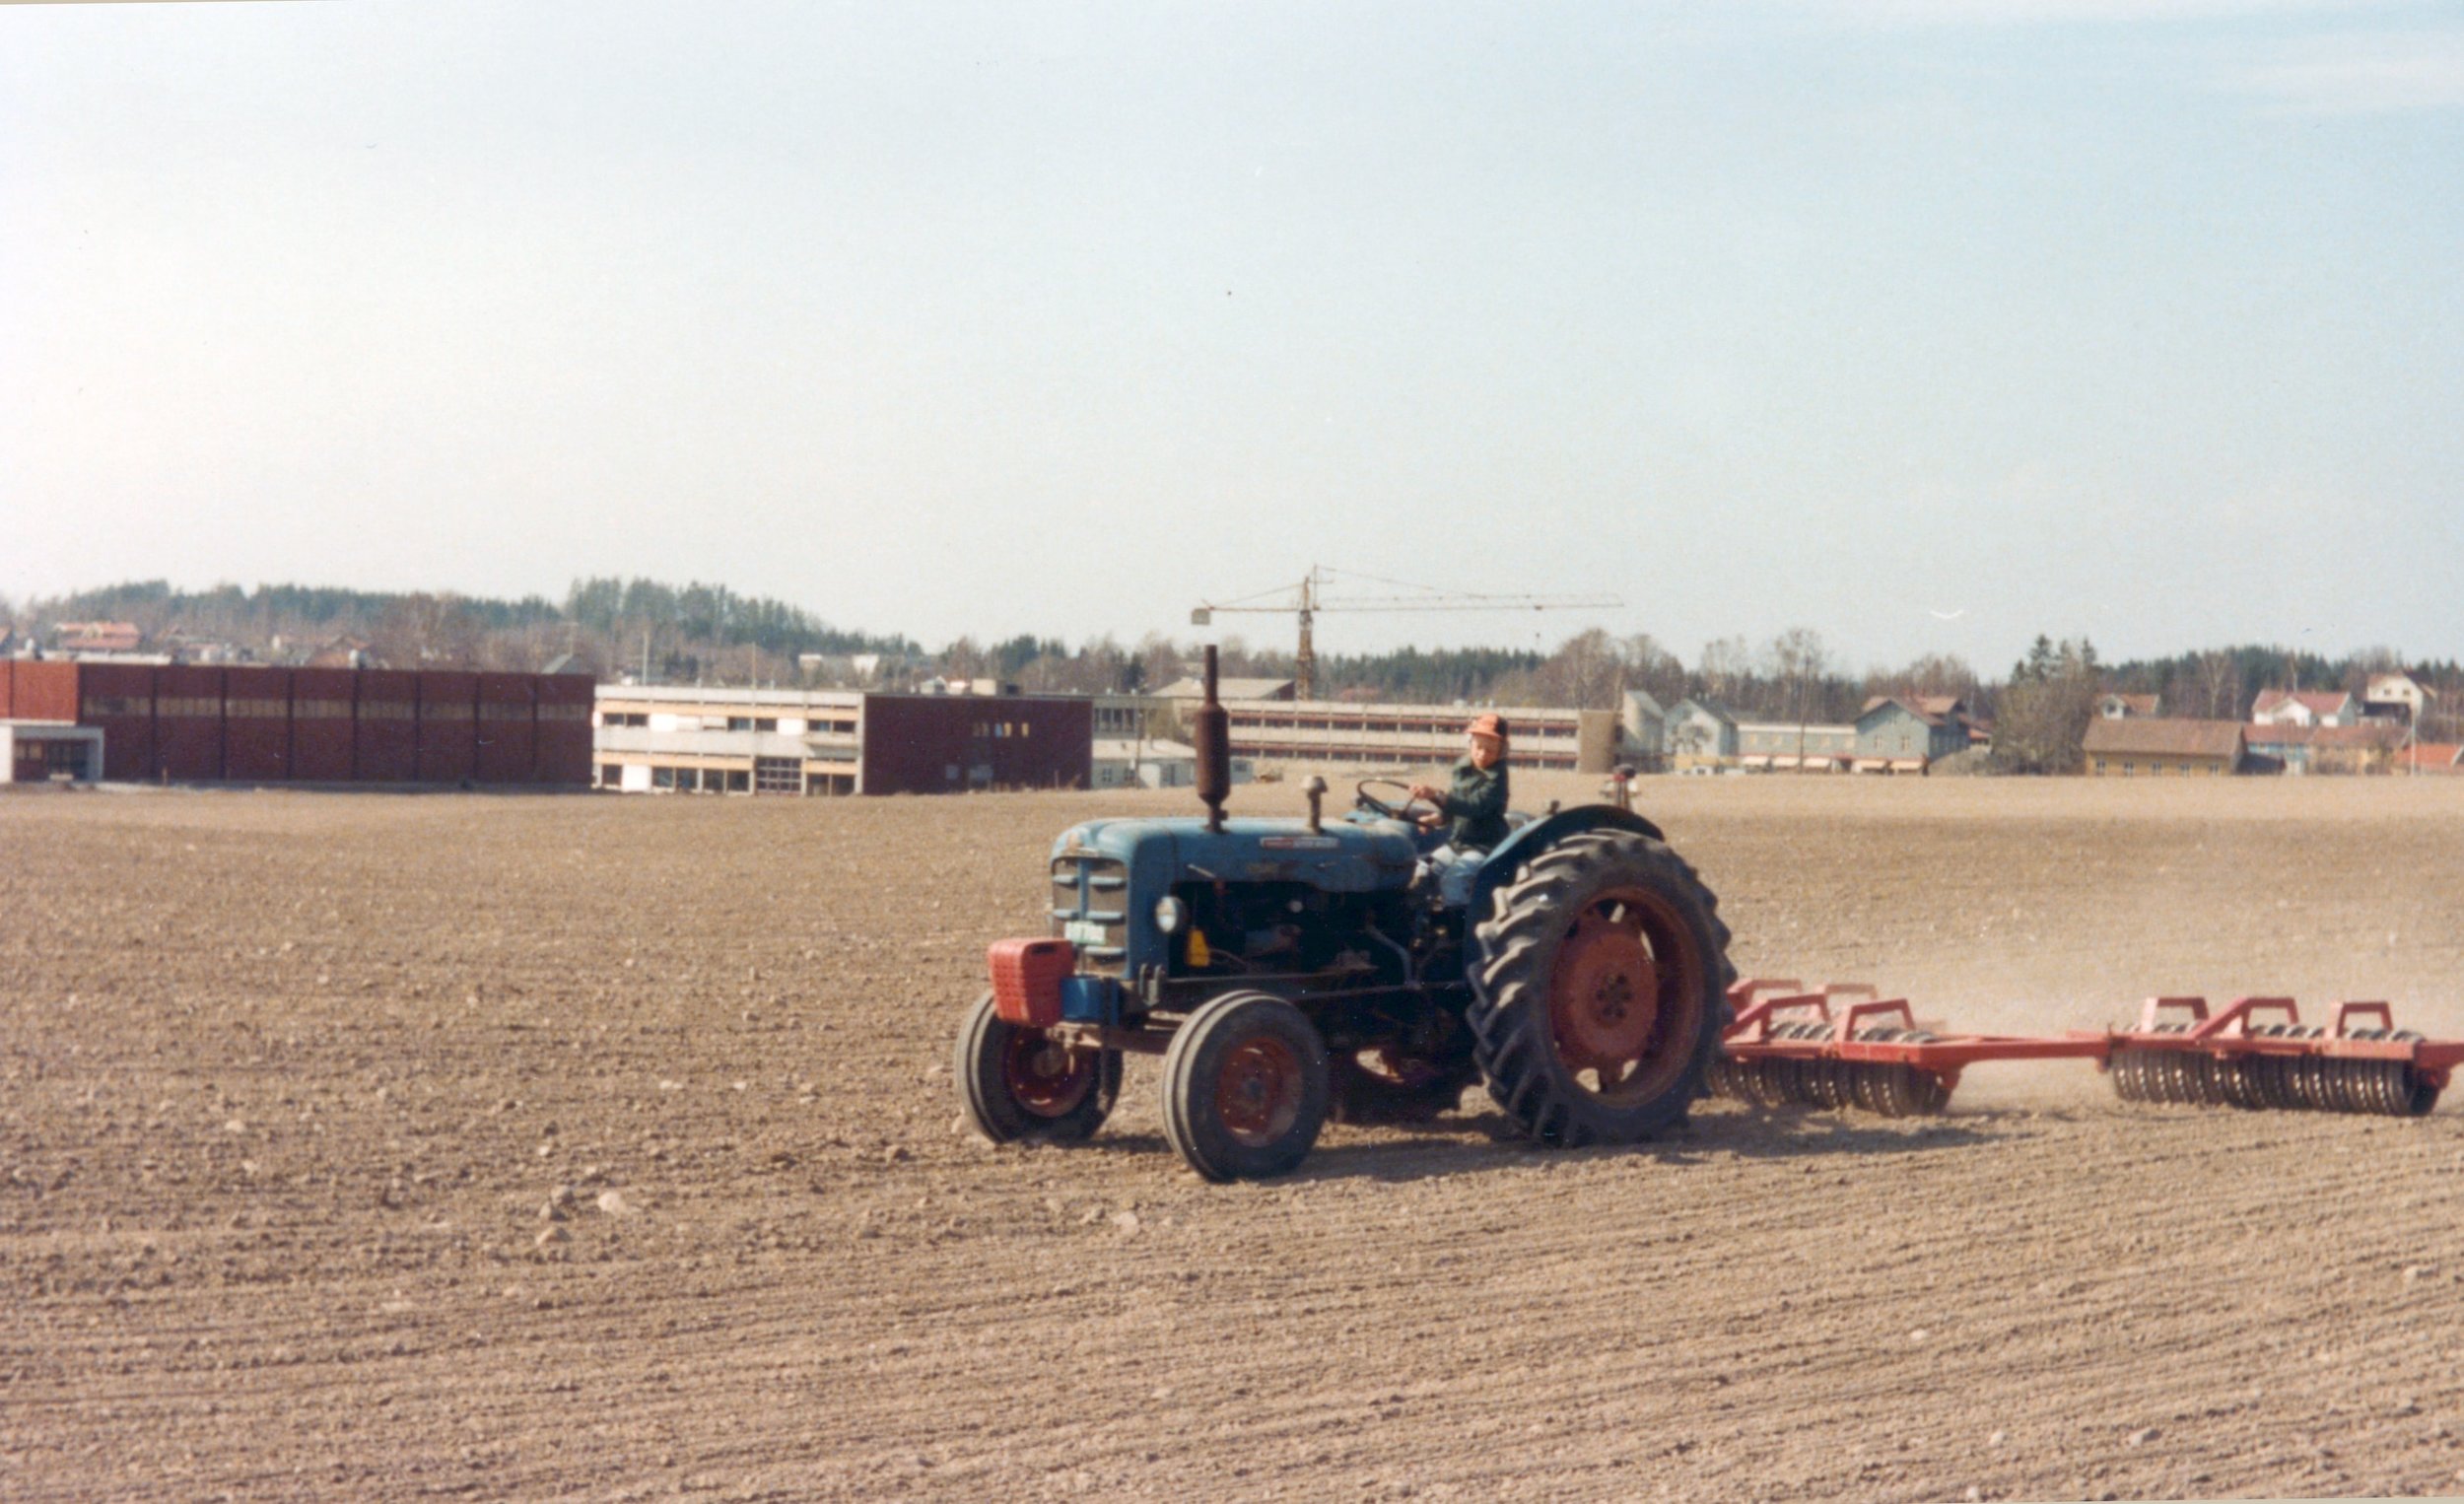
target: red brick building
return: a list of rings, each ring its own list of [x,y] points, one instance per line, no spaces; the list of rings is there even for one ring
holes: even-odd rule
[[[583,786],[590,781],[592,680],[589,676],[331,669],[15,659],[0,663],[0,718],[70,722],[103,731],[105,779],[125,781],[287,783],[420,783],[441,785]]]

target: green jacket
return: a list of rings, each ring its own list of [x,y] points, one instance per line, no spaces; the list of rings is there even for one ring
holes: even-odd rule
[[[1438,800],[1439,812],[1452,820],[1448,842],[1458,850],[1487,851],[1502,843],[1509,831],[1505,819],[1509,796],[1507,765],[1502,760],[1490,770],[1478,769],[1468,756],[1454,765],[1450,790]]]

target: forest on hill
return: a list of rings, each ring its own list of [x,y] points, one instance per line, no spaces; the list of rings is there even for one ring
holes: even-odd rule
[[[107,621],[135,624],[151,649],[294,663],[321,650],[357,651],[366,663],[537,671],[561,660],[610,681],[908,689],[935,680],[993,680],[1032,692],[1110,693],[1151,691],[1197,670],[1199,644],[1151,633],[1129,645],[1108,635],[1076,644],[1028,633],[989,644],[962,637],[933,650],[903,635],[843,627],[804,607],[709,583],[595,578],[575,580],[560,602],[537,594],[514,599],[288,584],[185,590],[159,580],[0,604],[0,621],[37,649],[56,645],[60,623]],[[1713,699],[1739,718],[1825,722],[1850,720],[1876,695],[1953,696],[2019,747],[2041,731],[2053,756],[2076,739],[2094,697],[2107,692],[2157,695],[2164,716],[2242,720],[2264,688],[2360,691],[2372,673],[2405,667],[2437,694],[2421,729],[2426,738],[2455,740],[2464,721],[2464,671],[2452,660],[2422,663],[2380,647],[2336,656],[2249,643],[2108,664],[2086,639],[2039,638],[2006,675],[1987,676],[1957,656],[1930,655],[1897,665],[1851,667],[1813,627],[1794,627],[1759,645],[1737,636],[1705,643],[1689,662],[1647,634],[1573,633],[1552,651],[1491,647],[1321,655],[1316,668],[1321,696],[1373,701],[1614,708],[1627,690],[1643,690],[1665,708],[1687,698]],[[1288,678],[1292,654],[1230,635],[1219,646],[1226,674]]]

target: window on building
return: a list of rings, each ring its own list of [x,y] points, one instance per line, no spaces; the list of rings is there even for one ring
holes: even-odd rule
[[[654,766],[652,770],[652,785],[654,788],[673,790],[678,787],[678,769],[671,766]]]
[[[747,769],[726,770],[724,787],[727,792],[749,792],[751,788],[751,770]]]
[[[2136,769],[2136,762],[2127,760],[2122,763],[2122,775],[2126,777],[2135,775]]]
[[[760,732],[775,732],[779,729],[780,723],[778,718],[756,718],[753,722],[753,730]]]
[[[599,770],[599,783],[602,787],[618,786],[621,782],[621,766],[613,764],[603,764]]]

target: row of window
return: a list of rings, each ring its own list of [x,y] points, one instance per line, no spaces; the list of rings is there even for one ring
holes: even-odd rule
[[[88,695],[83,700],[83,717],[92,719],[153,716],[171,718],[251,718],[467,721],[475,718],[495,722],[546,721],[581,721],[587,718],[589,709],[580,704],[533,705],[527,702],[484,702],[477,705],[455,701],[404,702],[305,699],[194,697],[168,696],[159,698]]]
[[[2151,776],[2203,774],[2211,776],[2222,775],[2225,770],[2222,763],[2198,763],[2182,762],[2169,765],[2161,761],[2151,761],[2146,770]],[[2119,760],[2118,775],[2124,777],[2137,776],[2141,765],[2135,760]],[[2093,771],[2102,776],[2113,771],[2106,758],[2096,758],[2093,763]]]
[[[1303,720],[1292,717],[1233,714],[1228,721],[1233,731],[1267,731],[1371,733],[1416,735],[1450,739],[1464,735],[1465,722],[1452,720],[1434,721],[1346,717]],[[1539,739],[1571,740],[1579,736],[1579,726],[1562,720],[1527,720],[1519,724],[1511,713],[1505,715],[1514,741]]]
[[[658,791],[708,793],[853,794],[856,781],[853,774],[802,773],[793,759],[757,759],[755,770],[704,768],[653,765],[650,770],[651,788]],[[605,762],[598,766],[598,786],[603,788],[621,788],[625,765]]]
[[[774,717],[681,717],[678,729],[775,733],[781,730],[782,718]],[[649,728],[651,718],[647,712],[611,712],[599,713],[598,723],[605,727],[626,727]],[[855,734],[858,723],[853,718],[837,719],[809,718],[801,722],[804,733]]]

